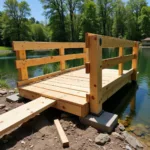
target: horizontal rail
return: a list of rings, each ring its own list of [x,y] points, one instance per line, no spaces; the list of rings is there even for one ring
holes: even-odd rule
[[[13,49],[14,51],[29,50],[47,50],[52,49],[67,48],[85,48],[85,43],[83,42],[20,42],[14,41],[13,44]]]
[[[18,81],[17,83],[18,87],[26,85],[32,83],[42,80],[43,80],[47,78],[53,77],[57,75],[59,75],[72,71],[84,68],[86,66],[84,65],[80,66],[67,69],[63,71],[59,71],[48,74],[47,74],[40,76],[28,79],[29,80]]]
[[[137,42],[124,39],[121,39],[107,36],[99,35],[98,34],[99,41],[99,45],[103,48],[108,48],[123,47],[133,47],[137,45]]]
[[[104,59],[102,62],[102,67],[103,69],[106,68],[112,67],[119,64],[120,63],[124,63],[131,60],[135,58],[135,55],[131,54],[129,55],[123,56],[111,58],[109,59]]]
[[[30,66],[34,66],[46,64],[50,63],[59,62],[63,60],[63,61],[75,59],[85,58],[86,57],[86,53],[81,53],[79,54],[64,55],[62,56],[52,56],[40,58],[29,59],[23,60],[16,60],[16,67],[17,69],[22,68],[28,67]]]

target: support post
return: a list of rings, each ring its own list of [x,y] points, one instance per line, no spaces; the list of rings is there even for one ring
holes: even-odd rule
[[[90,100],[90,109],[91,113],[95,114],[99,114],[101,112],[102,108],[102,47],[100,45],[99,40],[100,42],[100,37],[97,35],[93,35],[88,37],[89,39],[89,50],[90,68]],[[101,40],[102,42],[102,39]]]
[[[138,42],[135,42],[135,44],[133,48],[133,53],[135,56],[135,57],[132,61],[132,69],[134,69],[132,76],[131,74],[131,79],[132,81],[136,81],[137,79],[137,69],[138,55]]]
[[[122,75],[123,73],[123,63],[120,63],[119,66],[119,75]],[[119,47],[119,57],[122,57],[123,55],[123,47]]]
[[[60,69],[61,71],[65,70],[65,62],[66,61],[62,60],[60,62]],[[64,54],[64,48],[60,48],[59,51],[60,56],[63,56]]]
[[[28,72],[27,67],[23,67],[25,68],[19,68],[18,71],[18,77],[19,81],[27,80],[28,78]],[[24,50],[18,50],[20,51],[16,51],[16,54],[17,60],[25,60],[26,58],[26,51]]]

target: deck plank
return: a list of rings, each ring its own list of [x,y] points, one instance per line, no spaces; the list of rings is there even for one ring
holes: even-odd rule
[[[82,97],[86,97],[86,92],[84,92],[73,90],[60,87],[56,87],[56,86],[49,85],[42,83],[37,83],[32,85],[32,86],[38,87],[53,91],[64,93],[78,96]]]
[[[76,104],[77,105],[85,105],[87,103],[86,98],[81,97],[68,94],[64,93],[62,93],[58,92],[45,89],[37,87],[31,85],[27,86],[21,89],[29,91],[36,93],[40,93],[41,95],[42,96],[43,96],[57,100],[67,101],[67,102]]]

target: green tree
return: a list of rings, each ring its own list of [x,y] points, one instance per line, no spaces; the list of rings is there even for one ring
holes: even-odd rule
[[[57,41],[67,41],[67,37],[65,23],[65,15],[66,9],[65,4],[63,0],[40,0],[43,5],[43,7],[45,10],[45,14],[48,18],[49,16],[49,23],[50,21],[49,25],[52,30],[52,40]]]
[[[44,26],[41,24],[32,24],[31,26],[32,36],[32,40],[37,41],[48,41],[49,39],[48,35],[46,34],[46,30]]]
[[[139,18],[139,24],[142,38],[143,37],[144,38],[150,36],[150,7],[148,7],[144,6],[141,11],[141,16]]]
[[[98,21],[96,9],[96,3],[95,5],[94,1],[88,0],[84,3],[84,8],[83,8],[84,10],[82,16],[82,29],[83,27],[82,32],[82,39],[84,39],[85,33],[88,32],[94,33],[98,33]]]
[[[147,4],[146,0],[129,0],[126,7],[126,10],[127,16],[125,24],[126,22],[126,37],[127,39],[136,40],[140,40],[141,38],[141,33],[139,28],[138,19],[141,14],[141,11],[142,7],[146,6]]]
[[[121,1],[123,0],[115,0],[114,5],[114,10],[113,8],[114,12],[113,22],[112,29],[112,35],[116,37],[123,37],[125,33],[125,21],[126,17],[125,13],[126,9],[125,11],[125,6],[123,2]]]
[[[112,14],[113,10],[113,0],[97,0],[98,15],[99,19],[99,23],[100,27],[99,30],[100,28],[99,32],[104,35],[111,35],[113,21],[112,17],[113,13]]]
[[[21,1],[20,3],[16,0],[6,0],[4,4],[4,14],[5,12],[3,19],[3,27],[2,36],[4,41],[9,40],[9,42],[13,41],[14,40],[18,40],[18,41],[22,40],[26,40],[30,38],[30,30],[27,18],[30,14],[30,10],[29,6],[26,1]]]

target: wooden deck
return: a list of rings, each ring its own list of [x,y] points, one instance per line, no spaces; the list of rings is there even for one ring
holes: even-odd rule
[[[19,88],[20,95],[27,98],[31,99],[31,100],[41,96],[54,99],[58,101],[55,107],[61,110],[69,112],[79,116],[84,116],[88,114],[89,110],[89,99],[87,95],[90,93],[89,74],[85,74],[85,68],[77,70],[71,72],[56,76],[33,84],[22,87]],[[103,95],[103,99],[102,101],[104,102],[123,86],[128,82],[131,80],[131,75],[133,72],[133,70],[125,70],[123,71],[123,75],[118,75],[118,70],[112,69],[103,69],[102,74],[102,81]]]
[[[52,106],[58,109],[80,116],[84,117],[89,113],[99,114],[102,110],[102,104],[110,97],[128,82],[132,80],[136,81],[137,69],[138,47],[138,43],[136,42],[123,39],[114,38],[105,36],[88,33],[86,36],[86,43],[80,42],[13,42],[13,48],[16,53],[17,58],[16,63],[16,67],[18,70],[18,86],[20,95],[31,100],[33,100],[39,97],[44,97],[56,100],[56,105]],[[29,78],[28,73],[28,67],[48,64],[57,62],[60,62],[60,71],[55,72],[33,78]],[[41,58],[26,59],[26,51],[33,50],[50,50],[52,49],[59,49],[59,55],[55,56],[49,56]],[[119,48],[119,55],[120,56],[106,59],[102,59],[102,48]],[[67,69],[66,64],[66,60],[72,60],[75,59],[83,59],[85,65]],[[81,53],[66,54],[65,49],[83,49]],[[128,61],[132,61],[132,66],[130,70],[123,70],[123,64]],[[124,47],[128,47],[132,48],[133,52],[128,55],[124,55]],[[118,70],[110,69],[112,67],[116,65],[118,65]]]
[[[15,109],[4,114],[0,115],[0,137],[11,131],[15,128],[37,115],[46,109],[52,107],[74,114],[78,116],[84,117],[90,113],[98,115],[103,109],[102,104],[110,97],[122,87],[130,81],[136,81],[137,71],[138,49],[138,43],[133,41],[126,40],[88,33],[86,36],[86,43],[80,42],[76,43],[72,42],[13,42],[13,48],[16,53],[17,60],[16,61],[16,67],[18,70],[18,87],[20,95],[33,101]],[[59,71],[32,78],[29,78],[28,71],[28,67],[48,64],[58,62],[60,63],[60,69]],[[26,50],[51,50],[54,49],[59,49],[59,55],[55,56],[49,56],[41,58],[37,58],[27,59],[26,54]],[[106,59],[102,59],[102,48],[119,48],[119,55],[120,56]],[[84,64],[85,65],[67,69],[66,65],[66,61],[74,59],[83,59]],[[65,52],[66,49],[83,49],[83,51],[79,53],[67,54]],[[128,61],[132,61],[132,66],[130,70],[123,70],[123,64]],[[132,54],[124,55],[124,47],[128,47],[132,48]],[[116,65],[118,65],[118,70],[110,69],[112,67]],[[12,116],[15,116],[15,119],[11,119]]]

